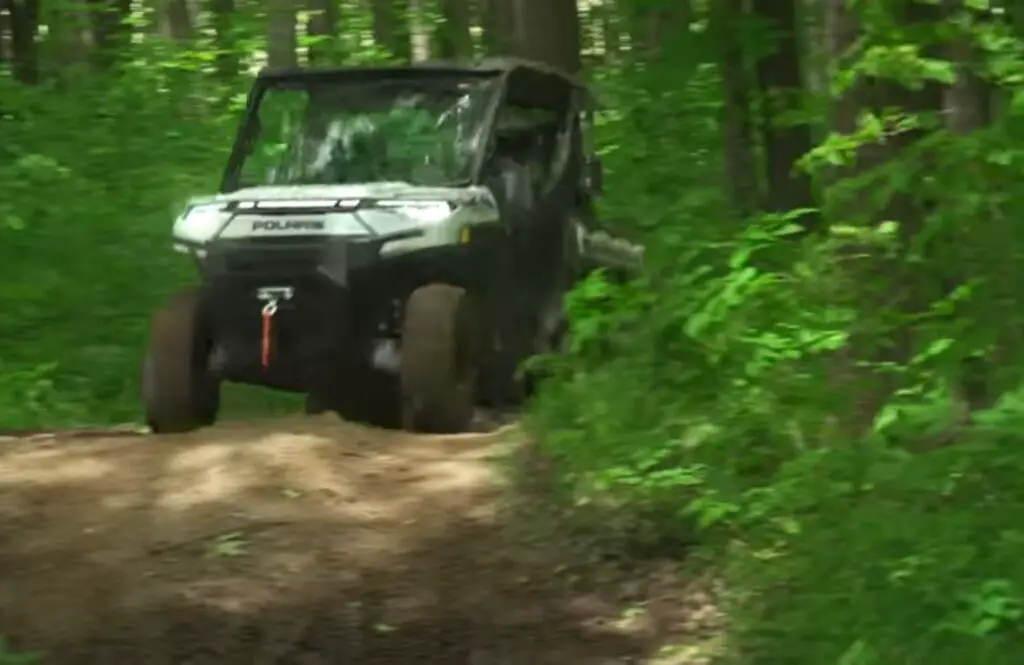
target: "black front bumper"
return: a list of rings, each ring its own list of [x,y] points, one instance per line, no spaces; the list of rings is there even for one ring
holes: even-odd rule
[[[350,275],[378,261],[381,247],[389,238],[356,239],[340,237],[316,237],[312,238],[258,238],[234,240],[218,240],[209,247],[201,268],[208,282],[226,278],[248,278],[260,280],[275,280],[317,276],[325,279],[340,289],[348,285]]]
[[[202,266],[205,284],[207,319],[216,350],[212,367],[226,380],[265,385],[286,390],[306,391],[350,363],[353,358],[369,357],[369,332],[360,328],[368,323],[356,311],[351,288],[352,277],[379,260],[380,240],[365,242],[341,238],[261,239],[218,241],[209,248]],[[270,318],[269,356],[264,359],[264,324],[262,311],[267,301],[260,299],[260,290],[269,288],[291,289],[292,297],[278,299],[276,313]]]

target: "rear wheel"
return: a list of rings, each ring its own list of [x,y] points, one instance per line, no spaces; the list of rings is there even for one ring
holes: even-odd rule
[[[212,345],[202,314],[202,298],[200,288],[190,288],[177,293],[166,306],[155,313],[151,320],[149,336],[149,345],[142,369],[142,394],[147,423],[155,433],[177,433],[190,431],[216,422],[220,404],[220,382],[209,373],[208,363]]]
[[[400,382],[403,425],[409,430],[439,433],[463,432],[470,428],[474,411],[478,353],[478,330],[475,311],[465,289],[445,284],[431,284],[416,289],[407,300],[402,324]]]

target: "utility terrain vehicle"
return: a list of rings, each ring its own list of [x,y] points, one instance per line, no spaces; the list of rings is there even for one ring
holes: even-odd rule
[[[602,170],[591,144],[593,109],[588,90],[573,78],[536,63],[497,60],[472,66],[437,65],[319,70],[262,71],[257,77],[217,195],[192,201],[173,226],[175,248],[195,258],[202,284],[182,290],[153,317],[141,383],[148,422],[155,432],[183,432],[215,422],[222,380],[306,393],[308,412],[332,410],[348,418],[421,431],[450,432],[468,428],[476,404],[509,404],[523,395],[516,367],[524,358],[550,348],[562,330],[562,296],[583,273],[598,266],[627,271],[637,266],[643,250],[597,229],[592,210],[602,186]]]

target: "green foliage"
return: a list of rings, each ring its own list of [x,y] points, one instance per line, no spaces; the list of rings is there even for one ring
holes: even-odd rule
[[[144,49],[130,68],[108,78],[101,73],[49,86],[25,87],[0,77],[4,116],[0,120],[4,140],[0,146],[0,255],[8,280],[0,293],[0,428],[27,428],[138,420],[139,409],[137,381],[150,313],[175,290],[195,279],[193,265],[170,249],[169,224],[190,196],[215,190],[234,131],[239,100],[233,91],[187,67],[191,54],[183,53],[178,66],[154,53],[150,61]]]
[[[1008,100],[990,124],[968,134],[950,134],[933,112],[896,104],[863,111],[853,134],[830,133],[801,163],[828,184],[821,198],[831,226],[826,234],[792,237],[800,212],[735,224],[707,176],[722,137],[712,110],[716,93],[698,69],[669,95],[697,102],[652,108],[643,93],[616,98],[616,113],[604,130],[612,210],[629,210],[644,221],[654,277],[620,287],[596,277],[579,287],[571,300],[573,346],[568,357],[547,360],[555,374],[533,405],[529,421],[576,503],[610,510],[623,538],[700,534],[701,545],[723,562],[736,662],[865,665],[896,663],[1012,663],[1024,628],[1021,451],[1022,408],[1019,273],[1024,240],[1014,222],[1024,210],[1018,186],[1023,161],[1019,99],[1022,44],[1010,27],[963,13],[913,32],[902,29],[885,3],[864,7],[864,34],[829,94],[836,95],[871,75],[917,91],[929,82],[952,83],[956,67],[932,56],[934,44],[968,37],[982,56],[977,70],[1001,88],[998,97]],[[883,142],[896,146],[876,167],[835,174]],[[653,116],[656,135],[636,138],[636,117]],[[648,147],[668,135],[688,137],[671,152]],[[627,72],[621,80],[609,75],[608,88],[638,84]],[[657,180],[660,173],[672,173],[673,187]]]

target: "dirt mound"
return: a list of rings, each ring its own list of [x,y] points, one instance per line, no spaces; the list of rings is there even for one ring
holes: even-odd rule
[[[510,445],[502,435],[426,437],[360,428],[327,417],[260,424],[234,424],[184,436],[63,439],[6,442],[0,449],[0,630],[17,650],[43,652],[43,662],[57,664],[360,664],[410,663],[560,665],[638,662],[667,639],[665,621],[623,619],[620,586],[610,595],[589,587],[567,571],[556,539],[537,540],[510,526],[500,500],[502,487],[489,460]],[[632,592],[642,602],[649,590]]]

